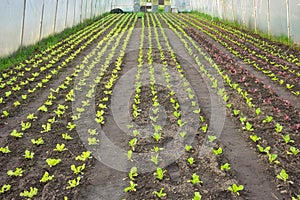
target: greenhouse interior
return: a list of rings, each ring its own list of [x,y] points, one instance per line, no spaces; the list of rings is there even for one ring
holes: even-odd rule
[[[150,199],[197,200],[300,200],[300,0],[98,0],[3,0],[0,7],[0,97],[0,199],[7,200],[17,199],[56,200],[146,200]]]

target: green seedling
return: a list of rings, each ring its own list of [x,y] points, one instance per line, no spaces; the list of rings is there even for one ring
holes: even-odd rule
[[[283,126],[278,123],[276,123],[275,131],[278,133],[279,133],[283,130]]]
[[[2,113],[4,117],[8,117],[9,116],[9,112],[5,110],[3,111],[2,112]]]
[[[266,119],[262,121],[264,122],[262,123],[270,123],[273,119],[273,117],[271,116],[266,116]]]
[[[200,192],[194,192],[194,195],[193,200],[201,200],[202,198],[202,194],[201,196]]]
[[[206,124],[202,126],[201,129],[204,133],[206,133],[208,129],[208,124]]]
[[[242,128],[247,131],[252,131],[250,132],[254,131],[252,124],[251,124],[248,122],[247,121],[245,127]]]
[[[137,138],[134,138],[130,140],[129,143],[129,144],[132,149],[132,151],[135,151],[135,147],[137,143],[138,139],[137,141]]]
[[[80,181],[81,179],[79,175],[76,179],[69,180],[68,183],[69,185],[65,188],[68,189],[74,188],[77,187],[80,183]]]
[[[85,164],[81,165],[77,167],[73,164],[72,166],[71,164],[71,169],[73,172],[73,173],[77,175],[78,174],[85,174],[82,172],[85,168]]]
[[[2,154],[7,154],[11,152],[8,146],[4,147],[0,147],[0,152],[4,153]]]
[[[228,163],[226,163],[221,166],[221,170],[223,171],[226,170],[224,171],[228,171],[232,168],[230,168],[230,164]]]
[[[33,121],[39,117],[35,116],[35,114],[33,113],[30,114],[28,114],[27,119],[29,120],[33,120]]]
[[[11,185],[7,184],[5,184],[1,187],[0,192],[0,194],[3,194],[11,189]]]
[[[255,112],[256,112],[256,115],[260,115],[261,113],[261,109],[259,108],[257,108]]]
[[[200,179],[198,175],[195,173],[192,175],[192,179],[187,181],[191,183],[193,184],[202,183],[203,183]]]
[[[239,192],[243,190],[244,190],[244,186],[243,185],[239,185],[233,184],[229,187],[228,186],[228,190],[235,194],[239,196],[240,195]]]
[[[132,181],[130,181],[130,185],[128,187],[124,188],[124,191],[127,192],[135,192],[136,190],[136,188],[137,184]]]
[[[35,196],[37,195],[38,191],[38,189],[36,188],[30,187],[30,190],[29,191],[25,190],[22,192],[20,194],[21,197],[28,197],[26,198],[30,199]]]
[[[67,133],[63,133],[62,136],[63,139],[69,141],[67,140],[72,140],[73,138]]]
[[[49,158],[47,159],[46,160],[47,164],[51,167],[53,167],[60,163],[61,161],[61,159],[57,159]]]
[[[130,180],[133,180],[131,181],[135,180],[135,178],[133,178],[138,176],[137,169],[136,167],[132,167],[128,175],[128,178],[129,176]]]
[[[290,149],[291,150],[286,153],[293,155],[297,155],[299,153],[299,149],[298,149],[295,147],[291,146]]]
[[[88,138],[88,144],[91,145],[96,145],[100,142],[97,138],[93,137],[92,138]]]
[[[256,135],[251,135],[249,136],[252,141],[256,143],[256,142],[260,140],[261,138]]]
[[[8,176],[22,176],[24,171],[23,172],[22,168],[16,168],[16,170],[15,171],[9,170],[7,173]]]
[[[216,136],[212,135],[208,135],[209,142],[211,142],[211,143],[215,141],[217,138]]]
[[[267,153],[269,161],[271,164],[274,160],[276,164],[277,163],[279,163],[277,160],[277,162],[275,160],[277,159],[278,155],[276,154]]]
[[[188,153],[192,148],[192,146],[190,145],[185,145],[185,149]]]
[[[27,159],[33,159],[34,155],[34,152],[30,152],[29,150],[25,150],[24,158],[25,157]]]
[[[234,116],[235,116],[239,115],[240,111],[235,109],[233,111]]]
[[[40,182],[45,183],[52,180],[54,177],[54,175],[51,175],[51,177],[47,171],[46,171],[43,176],[40,180]]]
[[[182,138],[183,138],[188,134],[185,132],[180,132],[181,139]]]
[[[132,156],[133,151],[132,150],[128,150],[127,155],[128,160],[133,161]]]
[[[56,144],[56,148],[52,150],[55,151],[62,152],[68,149],[66,147],[65,149],[65,144]]]
[[[161,190],[159,192],[155,191],[154,190],[152,194],[156,195],[159,199],[160,198],[167,196],[167,194],[165,193],[163,193],[164,188],[161,188]]]
[[[16,131],[18,130],[13,130],[10,135],[17,138],[21,138],[23,135],[23,133],[21,132]]]
[[[165,148],[159,148],[161,147],[154,146],[153,148],[154,152],[158,152],[164,149]]]
[[[215,155],[219,155],[223,153],[223,149],[220,147],[219,148],[215,150],[216,149],[212,149]]]
[[[180,111],[178,112],[179,111],[174,111],[173,114],[176,118],[179,118],[181,116],[181,112]]]
[[[155,155],[157,156],[151,156],[151,161],[156,165],[158,165],[158,158],[159,154]]]
[[[284,136],[281,137],[284,139],[284,140],[286,144],[290,143],[294,143],[294,140],[291,140],[290,135],[288,134]]]
[[[269,153],[269,152],[271,149],[271,147],[269,146],[265,148],[259,145],[257,145],[258,149],[261,153]]]
[[[277,178],[284,181],[285,182],[288,180],[289,176],[286,172],[285,168],[284,170],[283,168],[280,173],[276,176]]]
[[[31,139],[32,144],[34,144],[38,146],[44,144],[44,142],[43,138],[40,137],[39,139],[35,140],[36,139]]]
[[[158,141],[162,138],[161,133],[154,132],[156,133],[153,134],[153,139],[154,137],[155,141],[159,142]]]
[[[186,123],[187,122],[183,122],[180,118],[177,122],[177,123],[179,127],[183,127]]]
[[[161,168],[159,166],[156,170],[156,172],[154,174],[158,180],[163,180],[164,175],[167,171],[168,170],[164,170]]]
[[[187,160],[190,165],[193,165],[195,161],[193,157],[189,157]]]
[[[77,156],[76,159],[76,160],[85,161],[89,158],[93,158],[91,156],[91,152],[89,151],[84,151],[86,152],[82,152],[82,154]]]

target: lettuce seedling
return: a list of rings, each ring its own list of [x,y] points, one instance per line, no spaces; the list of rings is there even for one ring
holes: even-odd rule
[[[89,151],[84,151],[86,152],[82,152],[82,154],[77,156],[76,159],[77,160],[84,161],[88,159],[89,158],[93,158],[91,156],[91,152]]]
[[[155,155],[157,156],[151,156],[151,161],[156,165],[158,165],[158,158],[159,154]]]
[[[188,134],[184,131],[185,132],[180,132],[180,136],[183,138]]]
[[[73,164],[72,166],[71,164],[71,169],[74,173],[75,174],[85,174],[82,172],[85,168],[85,164],[81,165],[77,167]]]
[[[134,138],[130,140],[129,143],[129,144],[132,149],[132,151],[135,151],[135,147],[137,143],[138,139],[137,141],[137,138]]]
[[[55,166],[61,162],[61,159],[55,159],[50,158],[46,159],[47,164],[51,167]]]
[[[16,131],[18,130],[13,130],[10,135],[17,138],[21,138],[23,135],[23,133],[21,132]]]
[[[156,195],[159,199],[160,198],[167,196],[167,194],[165,193],[163,193],[164,188],[161,188],[161,190],[159,192],[155,191],[154,190],[152,194]]]
[[[195,173],[192,175],[192,179],[187,181],[189,182],[193,183],[191,184],[203,183],[200,179],[198,175]]]
[[[4,147],[0,147],[0,152],[2,152],[4,154],[10,153],[11,152],[8,146]]]
[[[5,184],[1,187],[0,192],[0,194],[3,194],[11,189],[11,185],[7,184]]]
[[[244,186],[243,185],[239,185],[233,184],[229,187],[228,186],[228,190],[239,196],[240,195],[239,192],[243,190],[244,190]]]
[[[162,138],[161,133],[154,132],[156,133],[153,134],[153,139],[154,137],[155,141],[159,142],[158,141]]]
[[[290,149],[291,150],[287,152],[288,154],[297,155],[299,153],[299,149],[298,149],[295,147],[291,146]]]
[[[128,175],[128,176],[130,179],[131,180],[135,180],[135,178],[133,178],[138,176],[137,169],[136,167],[132,167]]]
[[[128,160],[133,161],[132,156],[133,151],[132,150],[128,150],[127,155]]]
[[[187,159],[188,163],[191,165],[195,164],[193,163],[195,162],[193,157],[191,157]]]
[[[291,139],[289,134],[286,135],[281,137],[284,139],[284,140],[286,144],[290,143],[294,143],[294,140]]]
[[[270,123],[273,119],[273,117],[271,116],[266,116],[266,119],[262,121],[264,122],[262,123]]]
[[[279,155],[275,154],[267,153],[269,161],[271,164],[274,160],[275,162],[276,163],[280,163],[277,161],[278,162],[275,161],[278,156]]]
[[[72,140],[73,138],[67,133],[63,133],[62,136],[63,139],[66,140]]]
[[[229,171],[230,169],[230,164],[228,163],[226,163],[221,166],[221,170],[224,171],[224,170]]]
[[[208,138],[211,143],[215,141],[217,138],[216,136],[212,135],[208,135]]]
[[[221,147],[219,147],[219,148],[215,150],[214,148],[213,151],[215,155],[219,155],[223,153],[223,151]]]
[[[34,155],[34,152],[30,152],[29,150],[26,150],[24,156],[26,159],[33,159]]]
[[[81,180],[80,176],[79,176],[75,179],[68,180],[68,184],[70,184],[65,188],[68,189],[75,188],[76,187],[80,184],[80,180]]]
[[[134,188],[138,185],[132,181],[130,181],[130,186],[129,186],[125,188],[124,189],[125,192],[132,192],[136,191],[136,188]]]
[[[271,147],[269,146],[265,148],[259,145],[257,145],[258,149],[261,153],[269,153],[269,152],[271,149]]]
[[[30,191],[26,191],[25,189],[22,193],[21,191],[20,196],[23,197],[28,197],[26,198],[30,199],[35,196],[37,195],[38,191],[38,189],[36,188],[30,187]]]
[[[185,149],[188,153],[192,148],[192,146],[190,145],[185,145]]]
[[[22,131],[24,131],[30,128],[31,127],[31,123],[29,122],[24,123],[22,120],[21,123]]]
[[[68,149],[66,147],[65,149],[65,144],[56,144],[56,148],[52,150],[55,151],[62,152]]]
[[[9,112],[5,110],[3,111],[2,112],[2,113],[4,117],[8,117],[9,116]]]
[[[275,131],[278,133],[279,133],[283,130],[283,126],[278,123],[276,123]]]
[[[288,180],[289,176],[286,172],[285,168],[284,170],[283,168],[280,173],[276,176],[277,178],[284,181],[285,182]]]
[[[158,180],[163,180],[164,174],[168,171],[166,170],[161,169],[163,168],[158,167],[157,166],[156,172],[154,174]]]
[[[251,135],[249,136],[252,141],[256,143],[256,142],[260,140],[261,138],[256,135]]]
[[[50,176],[48,172],[46,171],[43,176],[41,180],[40,178],[40,182],[45,183],[52,180],[54,177],[54,175]]]
[[[37,120],[37,115],[36,117],[34,113],[30,113],[32,114],[28,114],[27,119],[29,120],[33,120],[33,122],[36,118]]]
[[[200,192],[194,192],[194,195],[193,200],[201,200],[202,198],[202,194],[201,196]]]
[[[36,145],[38,146],[44,144],[44,141],[42,137],[38,138],[37,140],[33,139],[31,139],[31,142]]]
[[[7,173],[8,176],[22,176],[24,171],[23,172],[22,168],[16,168],[16,170],[15,171],[9,170]]]
[[[93,137],[92,138],[88,138],[88,144],[91,145],[96,145],[100,142],[99,141],[97,138]]]

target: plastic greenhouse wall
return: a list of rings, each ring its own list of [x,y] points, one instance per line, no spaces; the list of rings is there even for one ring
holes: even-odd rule
[[[269,34],[277,36],[286,35],[296,43],[300,43],[300,0],[191,0],[191,6],[192,10],[196,10],[213,16],[232,21],[236,21],[254,30],[260,30]]]
[[[71,27],[82,22],[86,19],[93,18],[111,10],[112,4],[112,0],[1,0],[0,7],[0,24],[2,28],[0,32],[0,57],[6,56],[12,53],[22,46],[33,44],[42,39],[52,34],[60,32],[66,28]]]

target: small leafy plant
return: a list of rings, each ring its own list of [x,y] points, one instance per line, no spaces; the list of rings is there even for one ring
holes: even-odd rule
[[[3,194],[11,189],[11,185],[7,184],[5,184],[1,187],[0,192],[0,194]]]
[[[16,168],[16,170],[15,171],[9,170],[7,173],[8,176],[22,176],[24,171],[23,172],[22,168]]]
[[[249,136],[252,141],[256,143],[256,142],[260,140],[261,138],[256,135],[251,135]]]
[[[185,149],[188,153],[192,148],[192,146],[187,144],[185,145]]]
[[[280,173],[276,176],[277,178],[284,181],[285,182],[288,180],[289,176],[287,173],[285,169],[282,169]]]
[[[75,179],[68,180],[68,186],[65,188],[68,189],[75,188],[76,187],[80,184],[80,180],[81,180],[80,176],[79,176]]]
[[[17,138],[21,138],[23,135],[23,133],[21,132],[16,131],[18,130],[13,130],[10,135]]]
[[[219,148],[215,150],[216,149],[212,149],[215,155],[219,155],[223,153],[223,149],[220,147]]]
[[[82,154],[77,156],[76,159],[77,160],[84,161],[88,159],[89,158],[91,158],[91,152],[89,151],[84,151],[86,152],[82,152]]]
[[[35,196],[37,195],[38,191],[38,189],[34,187],[35,188],[32,187],[31,186],[29,191],[25,190],[22,192],[20,194],[21,197],[28,197],[26,198],[30,199]]]
[[[187,160],[190,165],[193,165],[195,161],[193,157],[189,157]]]
[[[4,147],[0,147],[0,152],[2,152],[4,154],[10,153],[11,152],[8,146]]]
[[[40,145],[44,144],[44,141],[42,137],[41,138],[35,139],[31,139],[32,144],[39,146]]]
[[[46,171],[43,176],[40,180],[40,182],[45,183],[52,180],[54,177],[54,175],[51,175],[51,177],[47,171]]]
[[[201,196],[200,192],[194,192],[194,195],[193,200],[201,200],[202,198],[202,194]]]
[[[128,178],[129,176],[130,180],[134,181],[132,180],[135,180],[135,178],[133,178],[138,176],[137,169],[136,167],[132,167],[130,170],[129,175],[128,173]]]
[[[55,151],[62,152],[68,149],[66,147],[65,149],[65,144],[61,143],[63,144],[56,144],[56,148],[52,150]]]
[[[137,184],[132,181],[130,181],[130,185],[128,187],[124,188],[124,191],[127,192],[132,192],[136,191],[136,188]]]
[[[155,155],[157,156],[151,156],[151,161],[156,165],[158,165],[158,158],[159,154]]]
[[[161,168],[159,166],[156,170],[156,172],[154,174],[158,180],[163,180],[164,175],[167,171],[168,170],[164,170]]]
[[[159,192],[155,191],[154,190],[152,194],[156,195],[159,199],[160,198],[167,196],[167,194],[163,192],[164,188],[161,188],[161,190]]]
[[[211,143],[215,141],[217,138],[216,136],[212,135],[208,135],[208,138]]]
[[[293,155],[297,155],[299,153],[299,149],[298,149],[295,147],[291,146],[290,149],[291,150],[286,153]]]
[[[72,166],[71,164],[71,169],[74,173],[75,174],[85,174],[82,172],[85,168],[85,164],[81,165],[77,167],[73,164]]]
[[[25,157],[27,159],[33,159],[34,155],[34,152],[30,152],[29,150],[25,150],[24,158]]]
[[[226,163],[221,166],[221,170],[223,171],[226,170],[224,171],[229,171],[230,169],[230,164],[228,163]]]
[[[229,187],[228,186],[228,190],[235,194],[239,196],[240,195],[239,192],[243,190],[244,190],[244,186],[243,185],[239,185],[233,184]]]
[[[198,175],[195,173],[192,175],[192,179],[187,181],[191,183],[193,184],[202,183],[203,183],[200,179]]]
[[[47,164],[51,167],[53,167],[60,163],[61,161],[61,159],[47,158],[49,159],[46,159]]]

